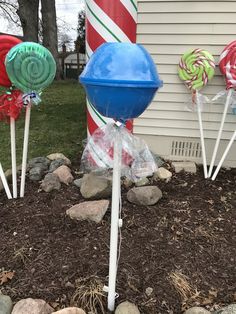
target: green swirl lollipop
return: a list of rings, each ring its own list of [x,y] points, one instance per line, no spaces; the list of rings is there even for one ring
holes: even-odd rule
[[[213,56],[207,51],[202,49],[197,48],[196,50],[186,52],[182,57],[179,64],[178,71],[179,76],[185,83],[187,87],[191,90],[199,90],[207,84],[210,79],[214,76],[214,71],[215,65]]]
[[[25,93],[29,93],[33,91],[38,92],[42,91],[46,87],[52,82],[55,76],[56,70],[56,64],[54,59],[50,51],[41,45],[33,42],[25,42],[17,45],[12,48],[8,53],[5,60],[7,73],[13,85]]]

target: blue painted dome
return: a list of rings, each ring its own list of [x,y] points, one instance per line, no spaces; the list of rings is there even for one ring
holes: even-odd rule
[[[145,110],[152,100],[158,88],[162,86],[162,83],[157,72],[156,67],[149,53],[140,45],[128,43],[105,43],[96,50],[90,59],[80,77],[80,81],[85,88],[89,100],[96,109],[104,116],[123,121],[138,117]]]

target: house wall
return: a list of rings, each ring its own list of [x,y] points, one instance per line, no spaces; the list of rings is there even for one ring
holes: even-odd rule
[[[196,113],[186,111],[186,103],[189,99],[190,93],[178,76],[177,67],[182,54],[188,50],[199,48],[205,49],[212,53],[218,63],[219,56],[225,45],[236,39],[236,1],[218,1],[168,0],[138,0],[138,15],[137,42],[143,44],[151,54],[156,64],[161,78],[164,82],[164,87],[158,91],[152,103],[142,116],[135,120],[134,127],[134,132],[145,139],[153,150],[166,158],[178,160],[189,159],[201,163],[201,157],[198,122]],[[204,131],[208,161],[210,161],[223,110],[223,104],[204,105],[203,119]],[[211,98],[218,92],[225,89],[225,84],[217,65],[215,78],[200,92]],[[236,128],[236,116],[230,112],[227,116],[218,158],[219,159],[233,132]],[[224,165],[236,166],[236,144],[234,143],[226,161]]]

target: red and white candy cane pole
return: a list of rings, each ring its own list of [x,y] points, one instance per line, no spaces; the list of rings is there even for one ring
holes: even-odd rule
[[[93,52],[102,44],[106,42],[136,42],[137,12],[137,0],[86,0],[86,53],[88,60]],[[102,126],[114,120],[102,116],[92,105],[92,104],[87,101],[87,124],[88,136],[92,135],[97,128]],[[127,128],[132,130],[132,121],[127,122]]]

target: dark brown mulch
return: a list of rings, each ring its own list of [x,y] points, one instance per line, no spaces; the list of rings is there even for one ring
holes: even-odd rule
[[[119,293],[118,303],[127,299],[139,305],[141,313],[150,314],[181,313],[184,308],[198,303],[211,307],[215,304],[223,305],[235,301],[236,283],[236,194],[235,190],[236,172],[222,170],[215,182],[203,179],[202,169],[195,175],[182,173],[174,175],[169,183],[159,182],[155,183],[163,190],[163,198],[157,205],[148,207],[133,205],[127,202],[125,191],[123,191],[123,219],[121,253],[118,272],[117,292]],[[15,271],[15,275],[12,280],[0,286],[1,292],[10,295],[15,302],[25,297],[42,298],[60,307],[69,306],[75,290],[75,279],[97,275],[103,283],[107,285],[109,247],[110,211],[105,215],[103,223],[98,225],[94,223],[71,221],[64,213],[69,207],[83,200],[77,187],[65,185],[61,191],[48,194],[38,191],[39,185],[27,182],[25,198],[8,202],[4,194],[0,194],[0,269]],[[153,292],[149,297],[144,293],[147,287],[153,288]],[[177,278],[176,284],[180,286],[179,290],[173,285],[173,278]]]

